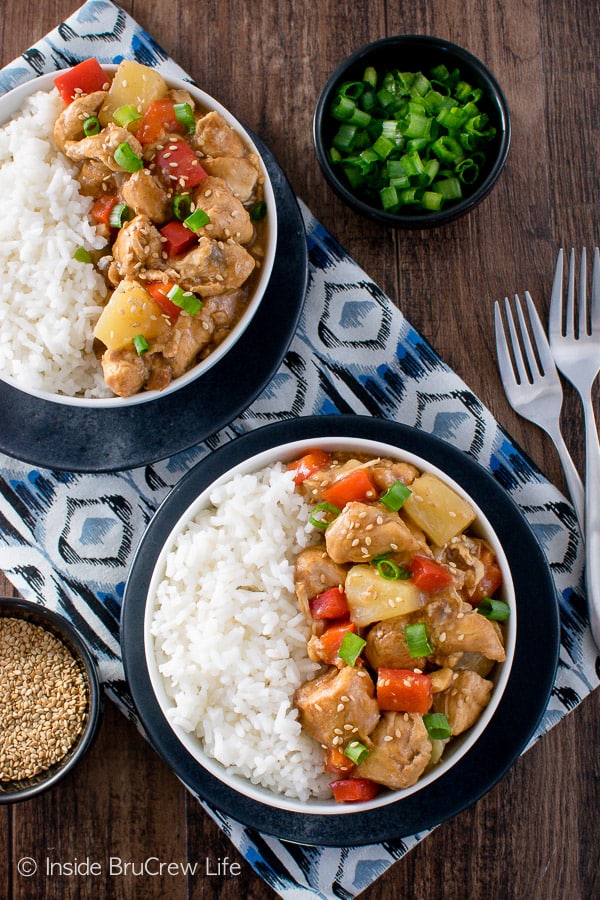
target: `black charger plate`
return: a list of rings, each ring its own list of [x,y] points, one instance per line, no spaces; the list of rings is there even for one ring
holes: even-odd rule
[[[255,400],[277,371],[295,332],[305,298],[308,274],[308,254],[303,223],[296,199],[282,170],[265,144],[253,135],[272,181],[278,216],[278,240],[273,272],[262,302],[241,338],[223,358],[197,380],[166,396],[128,407],[77,407],[32,396],[0,380],[0,451],[37,466],[67,471],[94,472],[116,471],[146,465],[192,447],[230,423]]]
[[[323,846],[350,846],[374,843],[412,835],[434,827],[477,801],[503,777],[533,736],[547,705],[554,681],[559,651],[559,624],[556,591],[546,558],[518,507],[487,471],[463,452],[426,433],[393,422],[361,416],[315,416],[279,422],[245,434],[204,458],[174,487],[153,518],[136,552],[126,588],[121,621],[122,654],[129,686],[141,720],[153,746],[191,792],[247,826],[288,841]],[[437,466],[467,490],[487,516],[506,553],[513,577],[518,609],[516,650],[509,680],[497,710],[481,737],[450,771],[425,788],[397,802],[372,810],[357,809],[355,814],[318,816],[281,810],[244,797],[207,772],[181,744],[167,722],[154,695],[144,656],[144,620],[147,594],[153,571],[166,537],[197,496],[219,476],[260,451],[295,440],[340,436],[382,441],[418,455]]]

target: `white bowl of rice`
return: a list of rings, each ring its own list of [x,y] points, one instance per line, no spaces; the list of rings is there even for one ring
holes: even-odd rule
[[[143,625],[125,623],[124,657],[134,695],[141,696],[134,663],[127,664],[130,648],[138,655],[160,713],[162,733],[174,738],[184,757],[232,797],[232,814],[244,822],[244,814],[234,798],[277,815],[318,817],[338,822],[349,816],[390,811],[398,804],[426,793],[474,748],[496,713],[509,680],[517,638],[517,617],[513,580],[505,551],[485,512],[464,489],[439,466],[394,442],[396,430],[402,439],[402,426],[351,417],[333,417],[320,435],[316,424],[308,437],[271,446],[245,457],[207,484],[193,498],[179,491],[165,505],[171,532],[150,535],[150,558],[143,551],[133,567],[135,576],[127,591],[138,610],[128,613],[130,623],[144,603]],[[506,660],[496,665],[490,677],[494,683],[491,699],[474,727],[451,741],[442,759],[406,790],[381,790],[375,799],[359,803],[335,803],[329,786],[332,776],[323,772],[323,749],[301,729],[293,694],[302,682],[315,677],[321,666],[308,658],[306,647],[311,628],[299,608],[294,589],[294,560],[299,551],[315,542],[315,528],[309,523],[310,506],[297,491],[287,464],[315,447],[328,451],[349,451],[406,461],[422,472],[434,473],[476,509],[476,520],[470,531],[490,543],[504,576],[500,596],[509,606],[512,614],[503,626]],[[206,787],[203,775],[191,787],[204,796]],[[355,843],[341,825],[340,842]],[[380,433],[391,436],[391,442],[368,437]],[[143,628],[143,652],[134,646]],[[448,447],[448,457],[456,464],[457,451]],[[301,420],[290,425],[292,431],[302,432]],[[173,502],[177,519],[167,512]],[[257,433],[245,436],[247,442],[257,439]]]
[[[110,292],[103,277],[93,265],[82,264],[73,257],[79,248],[100,252],[105,244],[88,217],[93,200],[80,194],[73,164],[59,151],[52,136],[54,120],[64,106],[54,85],[58,71],[40,76],[0,97],[0,189],[3,199],[4,214],[0,226],[0,264],[3,274],[0,297],[0,379],[37,398],[79,408],[122,407],[145,403],[190,384],[226,356],[231,347],[240,339],[261,303],[271,275],[277,244],[277,210],[272,184],[263,160],[264,196],[268,211],[268,230],[263,261],[242,314],[227,336],[203,359],[161,390],[145,390],[127,397],[115,395],[105,383],[100,362],[94,352],[93,330]],[[201,110],[220,112],[250,151],[261,157],[251,134],[221,104],[191,83],[165,77],[169,88],[187,90]],[[104,70],[112,74],[118,67],[105,64]]]

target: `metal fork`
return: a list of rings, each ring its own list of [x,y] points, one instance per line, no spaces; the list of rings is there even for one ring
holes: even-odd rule
[[[581,256],[579,279],[578,304],[575,300],[575,255],[572,249],[570,256],[565,308],[563,301],[563,249],[559,251],[550,304],[549,327],[550,346],[557,366],[580,394],[583,404],[585,427],[586,471],[585,506],[586,579],[588,606],[591,628],[596,644],[600,650],[600,446],[592,399],[592,388],[600,369],[600,255],[597,247],[594,255],[590,297],[588,299],[586,255],[584,247]]]
[[[584,512],[584,491],[582,482],[563,438],[560,426],[560,418],[563,396],[560,380],[543,327],[530,294],[526,290],[525,295],[529,324],[526,319],[519,297],[515,294],[515,306],[519,330],[518,334],[508,298],[503,302],[510,340],[510,349],[503,323],[500,303],[495,302],[495,325],[497,354],[500,373],[506,395],[512,407],[522,416],[540,427],[551,437],[559,456],[580,528],[583,534]]]

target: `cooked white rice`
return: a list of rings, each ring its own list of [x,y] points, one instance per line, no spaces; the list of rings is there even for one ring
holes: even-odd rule
[[[0,128],[0,194],[3,206],[0,224],[0,374],[23,388],[63,394],[69,396],[105,397],[112,396],[104,382],[101,368],[92,351],[93,328],[100,314],[107,291],[104,280],[91,264],[78,262],[73,258],[76,248],[99,249],[106,244],[87,219],[93,200],[80,196],[72,165],[56,148],[52,134],[54,122],[63,105],[56,91],[36,92],[26,102],[20,114]]]
[[[310,633],[294,594],[293,572],[295,555],[314,541],[314,529],[308,524],[309,506],[294,490],[293,475],[278,464],[256,474],[238,475],[211,492],[210,502],[178,536],[166,559],[164,573],[158,587],[152,622],[156,657],[167,693],[173,704],[169,712],[172,723],[199,737],[207,754],[235,773],[276,792],[302,800],[331,796],[323,770],[322,749],[302,731],[292,697],[299,684],[314,676],[320,667],[309,660],[305,646]]]

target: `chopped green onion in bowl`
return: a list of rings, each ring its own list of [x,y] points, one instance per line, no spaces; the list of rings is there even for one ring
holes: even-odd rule
[[[358,195],[388,211],[398,211],[405,206],[437,211],[446,203],[463,198],[463,185],[475,184],[486,157],[486,145],[496,136],[496,128],[479,106],[482,91],[462,79],[459,68],[449,70],[443,63],[426,73],[395,70],[376,70],[373,66],[366,67],[361,81],[342,82],[330,109],[330,115],[338,124],[329,148],[330,161],[341,170],[348,184]],[[450,198],[445,183],[452,179],[453,191]]]
[[[498,82],[484,64],[466,49],[440,38],[424,35],[398,35],[377,40],[354,51],[331,73],[318,98],[313,119],[313,136],[318,163],[330,187],[358,214],[395,228],[418,229],[445,225],[475,208],[494,187],[505,165],[510,145],[511,129],[509,108]]]

